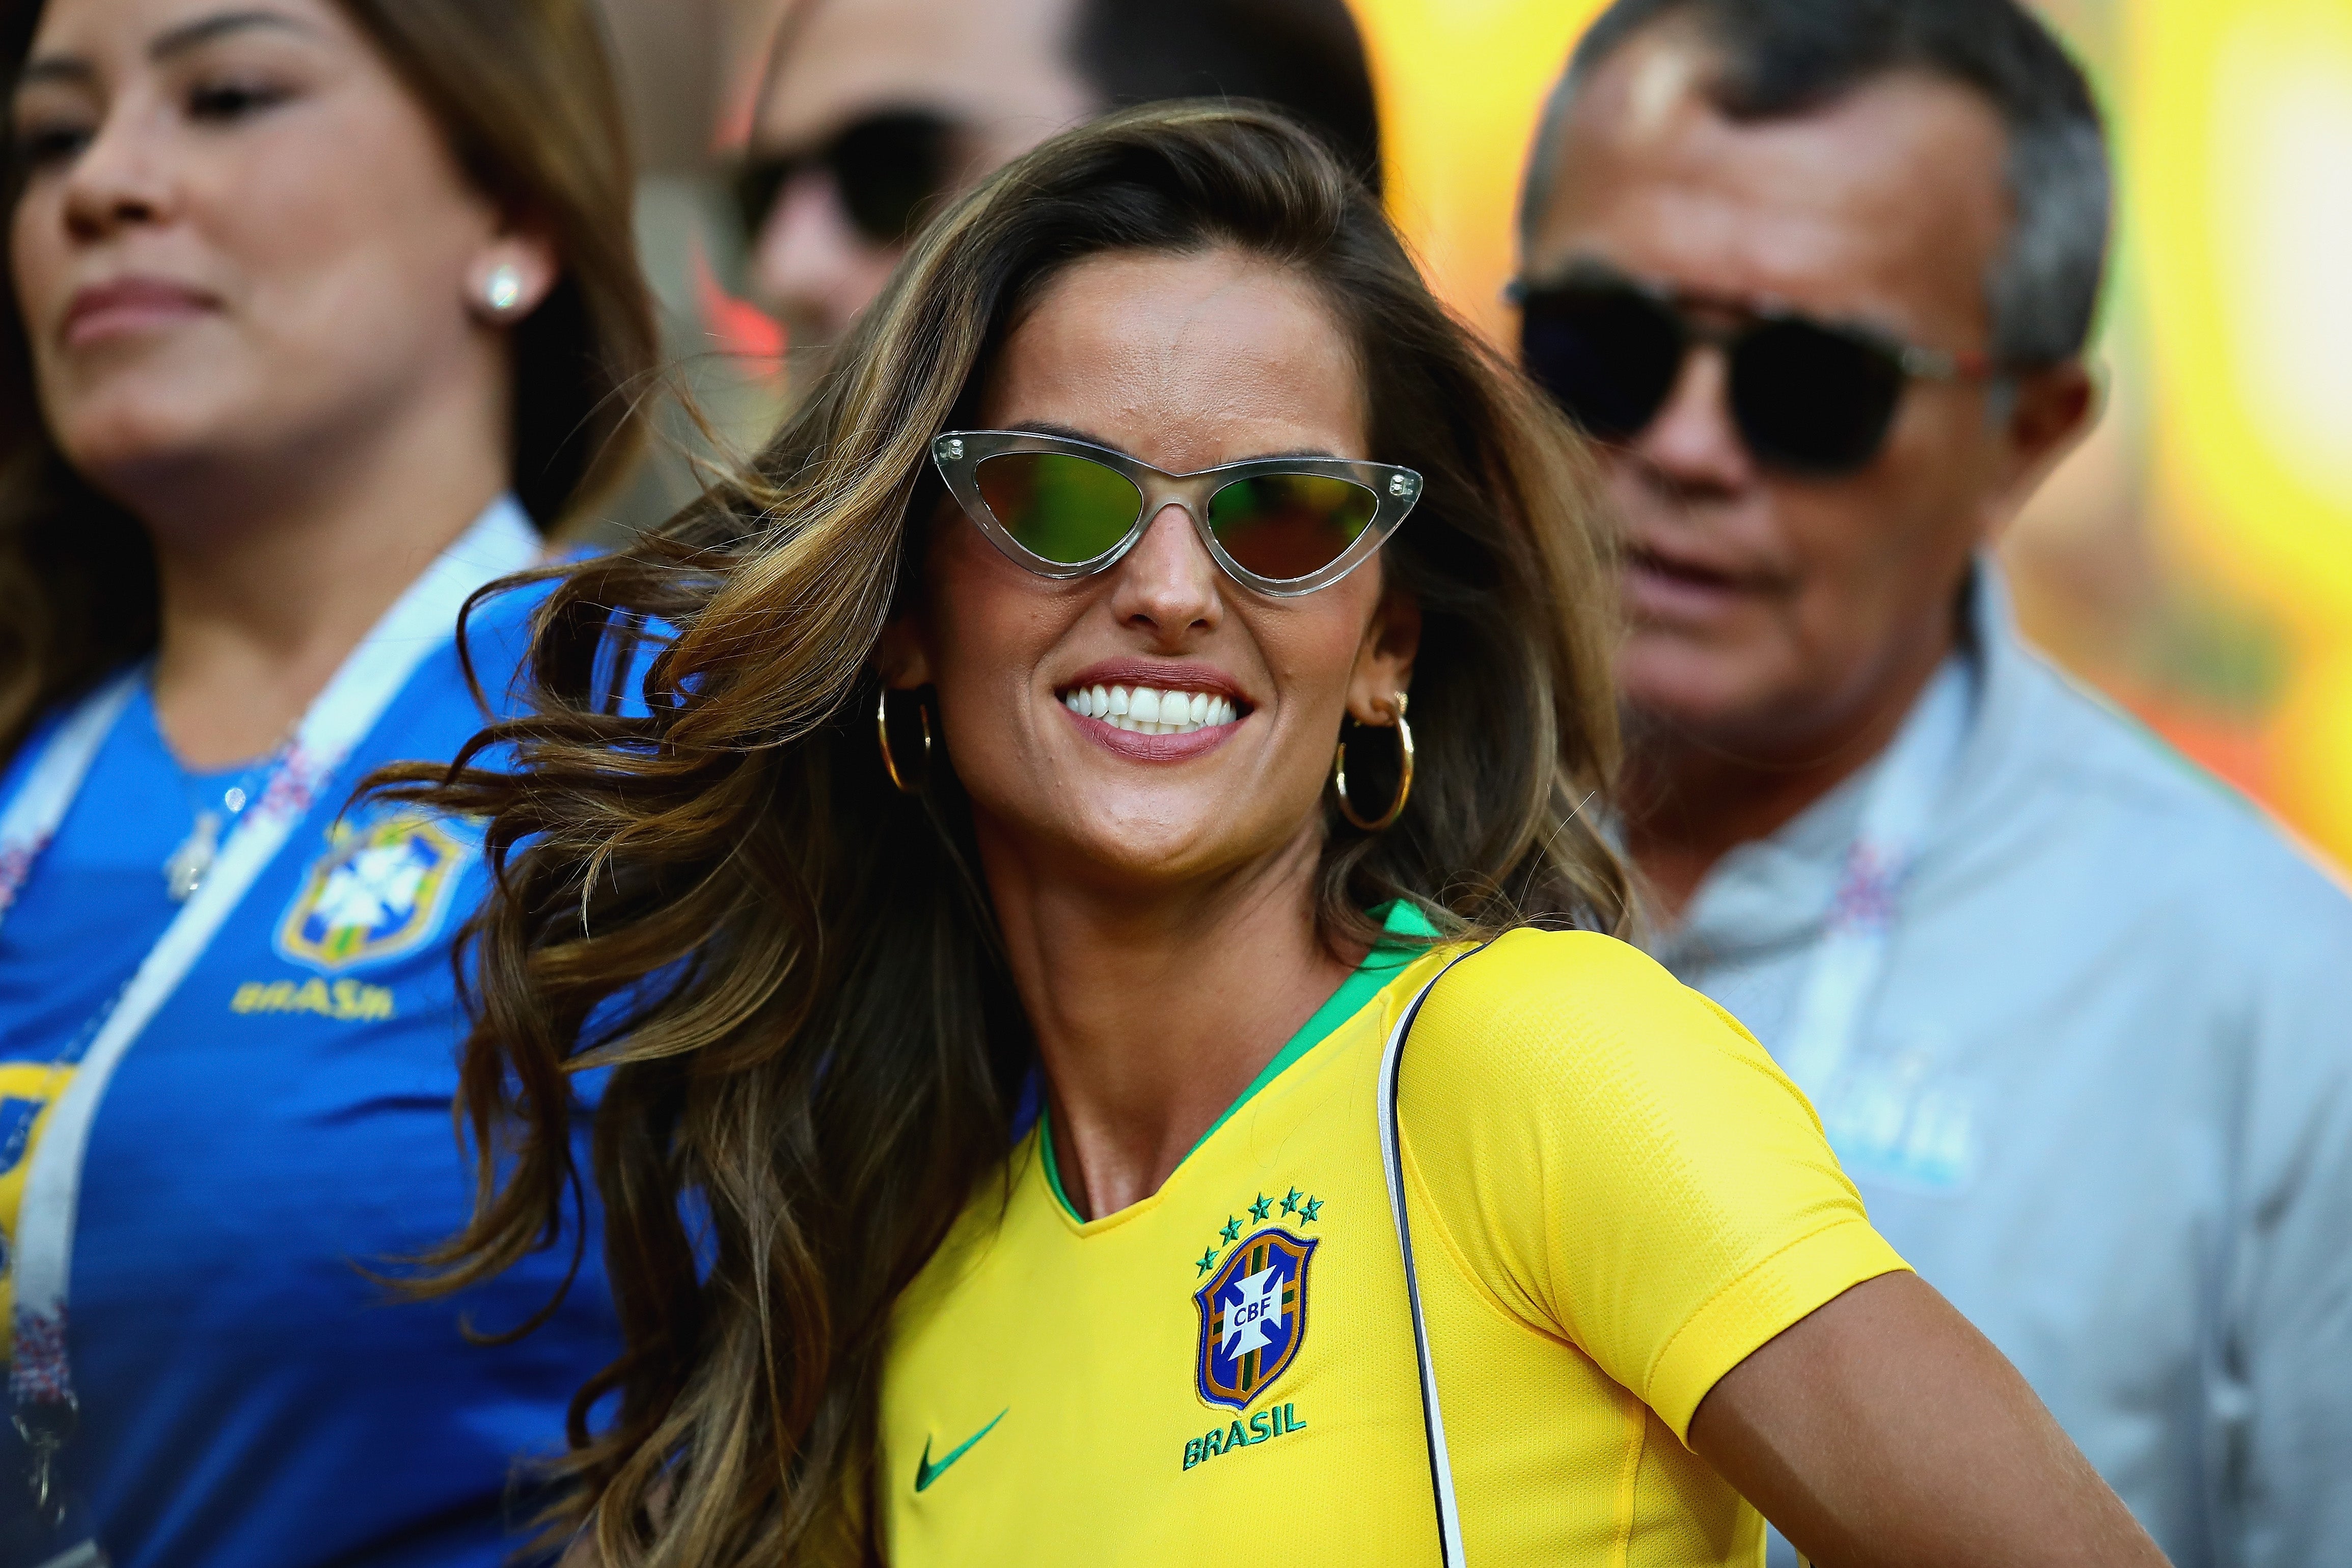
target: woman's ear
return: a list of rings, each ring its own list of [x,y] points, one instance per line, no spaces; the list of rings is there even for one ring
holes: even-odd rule
[[[933,683],[930,654],[920,629],[910,613],[902,612],[886,624],[876,648],[875,662],[885,687],[891,690],[914,690]]]
[[[552,237],[536,231],[517,229],[499,235],[481,246],[467,266],[465,280],[467,305],[478,319],[492,326],[510,326],[530,316],[553,290],[562,274],[561,261]]]
[[[897,600],[898,608],[884,626],[871,659],[887,689],[909,692],[936,683],[938,665],[932,623],[920,579],[905,584]],[[936,542],[939,525],[954,514],[955,501],[942,490],[928,523],[921,521],[919,512],[910,512],[904,548],[919,563],[922,576],[929,575],[928,558]]]
[[[1376,727],[1392,724],[1399,709],[1398,698],[1409,689],[1422,631],[1422,616],[1417,599],[1402,588],[1391,586],[1384,592],[1365,631],[1349,684],[1347,710],[1359,723]]]

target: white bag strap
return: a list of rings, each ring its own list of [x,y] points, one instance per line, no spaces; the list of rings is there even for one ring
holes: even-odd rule
[[[1451,968],[1479,949],[1457,955],[1422,986],[1391,1030],[1382,1058],[1378,1088],[1379,1127],[1385,1178],[1402,1261],[1412,1322],[1427,1448],[1439,1530],[1442,1568],[1465,1568],[1458,1510],[1411,1236],[1401,1153],[1398,1094],[1402,1052],[1420,1009],[1436,984]]]

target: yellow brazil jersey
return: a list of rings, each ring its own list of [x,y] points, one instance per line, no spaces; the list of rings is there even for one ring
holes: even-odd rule
[[[882,1520],[894,1568],[971,1563],[1175,1565],[1240,1555],[1292,1564],[1433,1564],[1439,1550],[1407,1295],[1381,1170],[1375,1087],[1385,1037],[1419,987],[1451,954],[1380,950],[1149,1200],[1087,1223],[1061,1198],[1045,1130],[1025,1139],[899,1304],[882,1396]],[[1703,1395],[1753,1349],[1853,1284],[1905,1266],[1870,1227],[1805,1101],[1743,1029],[1630,946],[1593,934],[1516,931],[1455,967],[1423,1007],[1405,1054],[1399,1094],[1408,1201],[1468,1562],[1479,1568],[1567,1563],[1650,1565],[1761,1562],[1761,1520],[1680,1440]]]

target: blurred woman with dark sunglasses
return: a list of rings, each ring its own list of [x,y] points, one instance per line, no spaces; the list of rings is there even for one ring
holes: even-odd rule
[[[14,1437],[0,1440],[0,1562],[206,1564],[497,1563],[508,1552],[509,1469],[520,1452],[560,1447],[568,1399],[615,1351],[609,1300],[590,1269],[522,1351],[468,1342],[528,1321],[580,1260],[577,1225],[507,1282],[460,1303],[404,1303],[364,1270],[417,1253],[457,1221],[465,1181],[447,1121],[457,1012],[450,944],[482,889],[476,842],[465,826],[406,812],[337,814],[354,779],[388,757],[447,756],[483,719],[451,634],[471,589],[530,564],[627,452],[625,389],[649,362],[650,312],[629,245],[630,172],[594,11],[583,0],[17,0],[0,8],[9,82],[7,325],[0,334],[0,1181]],[[478,670],[501,697],[521,629],[512,617],[479,629]]]
[[[1801,1544],[1841,1564],[2153,1563],[2156,1554],[2004,1363],[1874,1234],[1801,1098],[1738,1026],[1610,935],[1625,917],[1623,874],[1591,823],[1614,757],[1604,568],[1575,442],[1553,412],[1432,299],[1368,192],[1306,133],[1265,113],[1198,106],[1121,115],[1029,153],[928,230],[814,396],[747,476],[635,550],[572,570],[540,626],[533,716],[487,730],[457,768],[403,769],[395,793],[483,817],[501,876],[483,925],[481,1014],[465,1071],[476,1136],[506,1149],[444,1282],[471,1285],[529,1253],[575,1183],[567,1072],[610,1067],[593,1145],[629,1348],[614,1419],[576,1451],[583,1558],[610,1564],[1188,1563],[1237,1535],[1300,1563],[1756,1563],[1764,1507]],[[610,675],[648,623],[677,631],[640,681],[644,717],[616,716]]]
[[[1117,109],[1199,95],[1268,102],[1318,131],[1352,169],[1378,185],[1381,162],[1372,81],[1360,35],[1345,0],[794,0],[784,11],[754,112],[750,148],[734,181],[755,298],[782,319],[794,354],[829,350],[880,291],[919,225],[1007,162],[1064,128]]]

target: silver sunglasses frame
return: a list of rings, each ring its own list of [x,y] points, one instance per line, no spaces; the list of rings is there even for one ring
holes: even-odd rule
[[[1412,511],[1424,488],[1420,473],[1395,465],[1337,458],[1291,457],[1250,460],[1184,475],[1171,475],[1111,448],[1061,436],[1014,431],[950,431],[936,435],[931,444],[932,461],[954,500],[1003,555],[1032,572],[1055,580],[1069,580],[1106,571],[1123,559],[1167,505],[1183,508],[1204,549],[1223,571],[1241,585],[1271,597],[1298,597],[1338,582],[1376,552]],[[1050,561],[1024,548],[994,516],[977,486],[978,470],[990,458],[1027,451],[1084,457],[1113,469],[1135,485],[1142,498],[1138,515],[1116,545],[1089,561],[1071,565]],[[1343,479],[1370,491],[1377,504],[1373,517],[1346,551],[1324,568],[1300,579],[1267,579],[1244,569],[1225,551],[1205,519],[1211,497],[1232,483],[1269,475],[1307,475]]]

